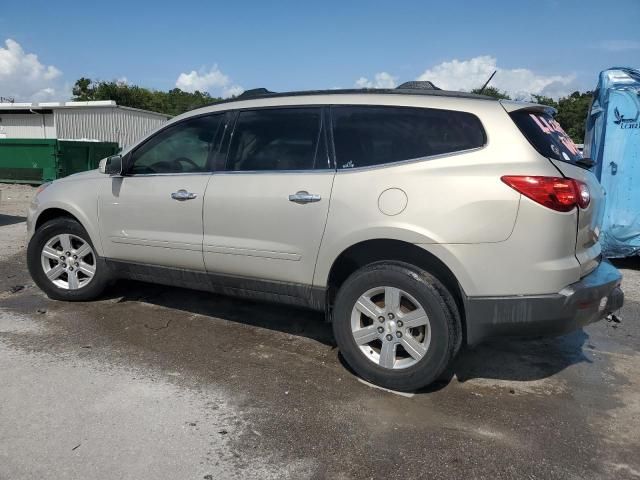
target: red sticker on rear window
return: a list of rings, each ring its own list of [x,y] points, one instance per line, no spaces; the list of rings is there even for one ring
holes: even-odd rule
[[[547,119],[543,116],[536,115],[531,112],[530,116],[541,130],[545,133],[553,136],[555,140],[559,141],[572,155],[580,155],[579,150],[575,144],[562,128],[560,124],[555,119],[551,118]]]

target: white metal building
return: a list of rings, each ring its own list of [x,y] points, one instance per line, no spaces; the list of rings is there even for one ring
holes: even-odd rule
[[[116,101],[88,101],[84,102],[13,103],[0,103],[0,138],[75,139],[85,139],[116,142],[123,148],[130,145],[147,133],[165,123],[170,117],[164,114],[116,105]]]

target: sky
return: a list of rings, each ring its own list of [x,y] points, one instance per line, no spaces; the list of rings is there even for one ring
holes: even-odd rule
[[[273,91],[375,87],[390,88],[408,80],[424,79],[444,89],[467,90],[481,86],[494,70],[498,71],[491,84],[521,99],[537,93],[558,98],[574,91],[594,89],[599,71],[614,66],[640,67],[640,0],[616,0],[613,8],[607,9],[603,0],[486,0],[479,2],[457,0],[437,1],[274,1],[125,1],[93,2],[2,0],[0,11],[0,96],[13,98],[17,101],[69,101],[73,84],[80,76],[98,80],[114,80],[161,90],[178,87],[186,91],[203,90],[224,97],[241,93],[245,89],[265,87]]]

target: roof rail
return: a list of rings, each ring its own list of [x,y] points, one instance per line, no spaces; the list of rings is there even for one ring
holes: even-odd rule
[[[442,90],[435,86],[432,82],[428,81],[407,81],[395,88],[397,89],[401,89],[424,90]]]
[[[217,101],[205,106],[211,106],[254,99],[278,98],[319,95],[361,95],[380,94],[387,95],[391,94],[398,95],[413,95],[436,96],[473,99],[489,101],[498,101],[493,97],[484,95],[480,95],[467,92],[443,90],[435,86],[430,82],[406,82],[409,84],[419,84],[418,88],[409,88],[403,84],[394,89],[338,89],[284,92],[275,93],[263,88],[249,90],[238,96],[225,99],[221,101]],[[430,87],[423,84],[430,84]],[[196,109],[203,108],[198,106]]]
[[[236,98],[241,99],[245,99],[267,95],[277,93],[275,92],[269,91],[268,89],[264,88],[256,88],[248,90],[245,91],[241,94],[236,97]]]

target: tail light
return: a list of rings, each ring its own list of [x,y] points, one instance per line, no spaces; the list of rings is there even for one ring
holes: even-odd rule
[[[557,177],[533,176],[504,176],[500,179],[506,184],[515,190],[538,203],[556,211],[563,212],[568,212],[577,206],[583,209],[587,208],[590,202],[590,194],[588,186],[583,182],[574,179]]]
[[[588,187],[586,183],[577,180],[573,180],[576,185],[578,192],[577,204],[580,208],[585,209],[589,206],[590,200],[590,192]]]

